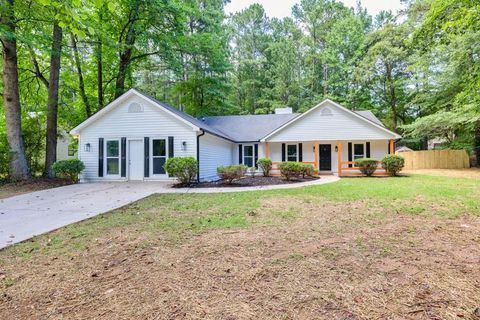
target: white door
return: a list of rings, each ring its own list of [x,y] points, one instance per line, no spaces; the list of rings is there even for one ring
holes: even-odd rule
[[[130,140],[129,143],[128,166],[129,164],[129,180],[143,180],[144,172],[143,173],[144,166],[144,162],[143,157],[144,159],[143,140]]]

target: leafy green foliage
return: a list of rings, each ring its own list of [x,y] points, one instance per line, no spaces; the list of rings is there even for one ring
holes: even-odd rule
[[[232,184],[234,180],[236,180],[240,179],[244,177],[248,169],[248,167],[244,165],[231,165],[227,166],[221,166],[217,167],[217,172],[220,177],[223,180],[227,180],[228,184]]]
[[[270,159],[265,158],[261,158],[257,160],[257,164],[258,166],[262,171],[264,177],[266,177],[270,176],[270,172],[272,169],[272,160]]]
[[[364,174],[369,177],[373,175],[377,168],[378,164],[378,160],[374,159],[366,158],[362,158],[354,160],[355,166],[359,167],[359,170]]]
[[[395,176],[403,169],[405,162],[404,158],[398,155],[386,155],[381,161],[382,166],[386,171],[388,173],[394,176]]]
[[[281,162],[278,167],[283,178],[284,176],[285,180],[289,181],[293,178],[297,178],[303,175],[304,169],[304,165],[298,162]]]
[[[78,182],[78,177],[81,172],[85,169],[85,165],[81,160],[75,159],[69,159],[63,160],[58,161],[53,164],[52,168],[56,175],[63,178],[67,178],[74,182]]]
[[[196,179],[198,170],[198,163],[196,159],[192,157],[174,157],[172,158],[168,158],[164,166],[165,169],[169,176],[175,177],[179,180],[182,185],[190,185]]]

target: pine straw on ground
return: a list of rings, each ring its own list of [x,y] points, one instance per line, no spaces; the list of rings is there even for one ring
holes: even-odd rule
[[[27,181],[11,182],[0,183],[0,199],[19,195],[31,192],[54,188],[71,184],[72,182],[66,179],[53,178],[43,178],[33,178]]]
[[[0,269],[4,278],[12,281],[0,290],[0,319],[285,319],[476,319],[475,309],[480,306],[480,218],[467,216],[453,220],[403,214],[362,201],[341,204],[283,197],[263,200],[261,207],[249,213],[249,219],[267,223],[256,223],[247,228],[230,230],[220,229],[185,236],[179,241],[172,241],[163,234],[135,234],[135,228],[120,233],[113,228],[91,243],[88,249],[68,255],[55,256],[39,255],[27,261],[12,256]]]

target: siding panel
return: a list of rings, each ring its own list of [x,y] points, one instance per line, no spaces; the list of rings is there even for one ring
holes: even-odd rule
[[[216,170],[219,165],[230,165],[234,163],[233,153],[232,150],[236,145],[226,140],[222,139],[207,133],[205,135],[200,137],[200,180],[204,181],[207,180],[218,180],[219,178]]]

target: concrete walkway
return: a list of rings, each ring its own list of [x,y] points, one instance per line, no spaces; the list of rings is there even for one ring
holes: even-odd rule
[[[179,189],[171,188],[171,182],[129,182],[107,183],[87,183],[72,185],[34,192],[0,200],[0,249],[7,246],[56,229],[109,211],[123,206],[155,193],[203,193],[236,192],[293,188],[336,182],[340,178],[333,176],[325,176],[318,180],[301,183],[281,185],[254,187],[200,188],[187,188]]]

